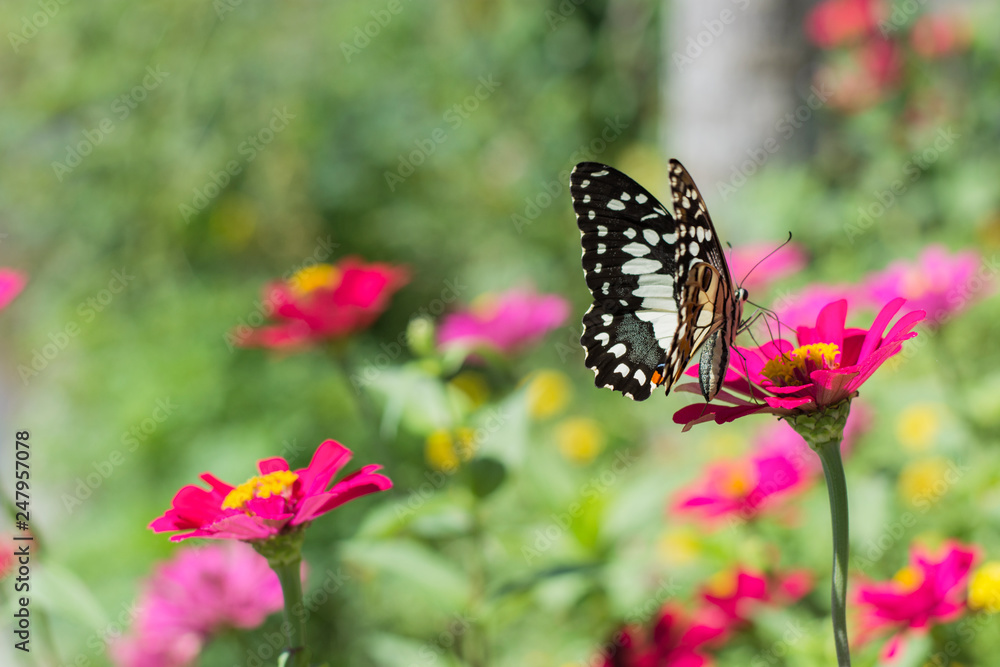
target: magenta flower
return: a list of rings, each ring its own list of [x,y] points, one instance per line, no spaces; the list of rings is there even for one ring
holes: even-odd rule
[[[938,327],[947,319],[963,310],[975,301],[984,297],[995,288],[991,273],[977,252],[967,251],[951,254],[941,245],[934,245],[926,247],[915,262],[895,261],[884,270],[870,276],[865,282],[863,288],[869,300],[876,303],[883,303],[894,298],[901,297],[907,299],[907,308],[923,310],[928,314],[927,324]]]
[[[905,299],[895,299],[886,305],[876,317],[870,329],[845,329],[847,302],[843,300],[828,304],[818,315],[815,327],[801,326],[797,329],[798,348],[782,338],[757,348],[736,348],[738,353],[731,355],[729,368],[717,403],[689,405],[674,413],[674,421],[687,429],[698,423],[713,420],[721,424],[752,414],[763,412],[783,416],[795,415],[826,409],[854,397],[861,386],[888,359],[901,351],[903,342],[917,335],[911,329],[925,317],[923,311],[913,311],[903,316],[886,332],[886,328],[904,303]],[[678,390],[701,394],[697,382],[679,385]],[[697,366],[687,371],[688,375],[697,375]]]
[[[752,621],[753,614],[760,605],[772,604],[785,606],[794,603],[805,595],[813,588],[813,577],[807,570],[795,570],[782,575],[766,576],[761,573],[740,567],[716,574],[700,591],[700,597],[707,605],[715,607],[722,613],[727,629],[736,629]]]
[[[0,309],[5,308],[23,289],[27,281],[26,275],[16,270],[7,268],[0,268]]]
[[[343,259],[338,265],[320,264],[304,268],[286,281],[275,282],[265,286],[263,301],[275,323],[256,329],[240,327],[231,336],[236,344],[247,347],[294,348],[347,336],[370,326],[387,307],[391,296],[408,281],[407,272],[402,268],[382,263],[366,264],[355,257]]]
[[[283,599],[278,577],[269,567],[266,560],[246,544],[224,543],[183,549],[170,561],[159,565],[145,587],[137,606],[138,614],[129,634],[110,645],[112,661],[120,667],[180,667],[193,664],[210,637],[230,628],[252,629],[262,624],[266,617],[282,608]]]
[[[509,354],[541,339],[546,333],[562,324],[569,315],[569,304],[563,297],[553,294],[539,294],[529,289],[514,289],[503,293],[481,297],[478,303],[467,311],[452,313],[444,318],[438,332],[438,343],[441,348],[487,349],[505,354]]]
[[[726,632],[722,624],[723,619],[717,610],[706,608],[697,611],[689,618],[679,606],[667,605],[661,611],[648,638],[642,628],[635,627],[627,628],[618,633],[610,651],[605,654],[601,667],[708,667],[715,663],[702,652],[711,643],[722,640]]]
[[[336,441],[326,440],[318,447],[308,467],[292,472],[284,458],[276,457],[259,461],[260,475],[236,487],[223,482],[210,473],[201,474],[201,479],[208,483],[211,491],[192,485],[185,486],[174,497],[171,509],[148,526],[156,532],[191,531],[171,536],[172,542],[194,537],[256,541],[292,533],[318,517],[355,498],[391,488],[392,484],[388,478],[375,472],[382,466],[369,465],[330,486],[332,478],[351,458],[351,451]]]
[[[877,32],[880,18],[886,13],[884,4],[878,0],[825,0],[813,7],[806,20],[806,31],[810,39],[821,48],[832,48],[859,41]]]
[[[965,599],[970,570],[978,556],[978,549],[952,541],[946,544],[941,553],[935,556],[918,547],[911,548],[910,564],[898,572],[892,581],[862,584],[856,591],[855,600],[861,607],[859,643],[871,641],[874,635],[889,631],[892,637],[882,652],[884,658],[891,658],[899,653],[911,631],[919,634],[926,633],[932,625],[955,621],[966,610]]]
[[[797,451],[784,447],[772,447],[765,451],[756,453],[746,458],[726,461],[710,465],[701,479],[676,494],[671,508],[673,512],[701,519],[711,526],[724,519],[738,522],[752,519],[770,503],[776,500],[785,499],[806,488],[814,476],[814,471],[805,468]],[[803,441],[792,431],[798,441]]]
[[[730,272],[734,280],[742,281],[741,286],[753,294],[764,290],[774,281],[802,270],[807,264],[807,255],[797,244],[789,243],[776,250],[771,244],[756,243],[746,245],[733,249],[729,261]]]

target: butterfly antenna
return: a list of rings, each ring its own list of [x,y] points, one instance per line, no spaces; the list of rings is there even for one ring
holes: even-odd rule
[[[743,367],[748,386],[750,390],[750,397],[756,404],[757,400],[754,392],[753,383],[750,378],[749,368],[746,357],[738,347],[733,346],[733,349],[743,362]]]
[[[740,282],[739,284],[742,285],[753,271],[762,263],[792,241],[792,232],[789,232],[788,238],[781,244],[756,263],[746,274]]]

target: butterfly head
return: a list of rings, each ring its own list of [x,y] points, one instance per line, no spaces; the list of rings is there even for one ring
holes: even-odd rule
[[[739,287],[736,294],[738,301],[742,302],[746,302],[749,296],[748,292],[744,287]]]

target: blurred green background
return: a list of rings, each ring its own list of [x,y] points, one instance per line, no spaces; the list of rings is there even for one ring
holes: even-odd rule
[[[477,617],[492,665],[583,665],[618,623],[672,582],[687,592],[720,568],[739,561],[786,567],[811,567],[819,574],[813,614],[797,612],[809,631],[788,665],[826,664],[832,650],[825,618],[828,517],[822,486],[802,497],[796,526],[774,523],[706,534],[666,517],[665,501],[708,461],[745,452],[755,423],[682,432],[669,418],[686,397],[635,404],[595,388],[578,346],[579,319],[589,303],[565,175],[581,158],[610,162],[663,196],[665,159],[662,81],[670,76],[672,46],[662,42],[672,6],[646,2],[265,2],[256,0],[39,2],[14,0],[0,7],[7,44],[0,48],[0,264],[27,272],[28,287],[1,315],[4,489],[15,429],[32,431],[33,521],[41,540],[38,599],[48,614],[59,664],[108,664],[103,642],[155,563],[177,548],[146,528],[182,486],[207,469],[235,484],[252,475],[256,459],[281,454],[303,467],[319,441],[334,437],[355,451],[352,466],[382,462],[397,488],[347,505],[311,527],[305,555],[319,583],[328,568],[346,567],[350,580],[310,621],[310,631],[333,665],[477,664],[433,639],[458,618]],[[790,229],[812,261],[760,302],[817,281],[846,284],[935,242],[992,255],[1000,245],[1000,76],[996,11],[974,4],[975,32],[965,51],[949,59],[908,58],[900,89],[855,114],[822,106],[783,150],[724,201],[711,182],[702,187],[717,226],[728,241],[780,243]],[[566,297],[574,307],[570,320],[533,350],[475,373],[488,392],[485,408],[454,407],[454,371],[402,351],[360,397],[328,351],[291,354],[234,349],[226,334],[260,312],[260,287],[315,260],[351,256],[406,265],[413,276],[375,325],[342,348],[349,368],[363,369],[451,284],[465,305],[483,293],[527,284]],[[896,370],[878,375],[863,395],[875,415],[847,470],[863,511],[854,523],[856,545],[874,537],[905,505],[895,487],[900,468],[928,453],[899,447],[899,416],[913,404],[935,410],[933,453],[976,466],[912,532],[978,541],[1000,558],[1000,497],[996,492],[1000,320],[995,300],[980,303]],[[423,455],[428,432],[482,423],[492,408],[504,416],[488,447],[508,468],[502,488],[479,501],[456,476],[401,522],[398,511],[431,470]],[[959,136],[870,230],[853,239],[847,228],[911,157],[950,125]],[[586,504],[586,512],[535,560],[522,552],[624,452],[639,460]],[[596,419],[603,451],[582,461],[561,454],[554,433],[566,419]],[[526,388],[538,369],[554,370],[558,407],[541,416]],[[802,104],[815,66],[839,56],[803,46],[802,66],[788,82]],[[246,664],[237,642],[222,638],[201,659],[204,665]],[[897,544],[874,572],[887,578],[905,562],[906,543]],[[130,450],[129,434],[166,404],[168,414]],[[721,653],[721,664],[746,664],[752,645]],[[56,7],[33,34],[24,21]],[[996,648],[987,635],[971,650],[983,657]],[[60,348],[26,372],[46,344]],[[403,417],[378,419],[387,404]]]

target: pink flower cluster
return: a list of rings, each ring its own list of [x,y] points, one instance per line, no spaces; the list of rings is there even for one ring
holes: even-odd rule
[[[137,614],[130,633],[112,644],[109,650],[114,663],[120,667],[181,667],[193,664],[210,638],[228,628],[253,629],[262,624],[266,617],[282,608],[283,596],[277,575],[270,569],[266,560],[246,544],[224,543],[180,550],[172,560],[158,566],[147,583],[137,605]]]
[[[507,354],[513,353],[541,339],[545,334],[563,324],[569,315],[569,303],[558,295],[537,293],[530,289],[513,289],[496,295],[484,295],[477,304],[470,309],[453,313],[445,316],[438,331],[438,345],[443,349],[460,347],[471,350],[486,350]]]
[[[740,567],[717,574],[697,592],[690,611],[675,602],[665,605],[647,630],[638,626],[627,627],[618,632],[603,654],[602,667],[707,667],[714,664],[710,652],[724,645],[727,640],[750,624],[756,611],[763,605],[791,605],[812,589],[812,576],[801,570],[778,576],[768,576],[756,571]]]
[[[824,49],[841,49],[845,57],[835,64],[824,67],[816,74],[820,90],[832,90],[830,103],[846,111],[860,111],[880,101],[900,84],[904,68],[905,43],[908,39],[914,52],[926,59],[942,57],[965,49],[970,41],[968,26],[960,17],[946,14],[924,15],[910,26],[909,15],[883,0],[824,0],[813,8],[806,19],[806,34],[814,44]]]
[[[998,268],[974,251],[968,250],[952,253],[939,244],[926,246],[914,261],[896,260],[883,270],[874,272],[865,277],[856,285],[832,285],[814,284],[795,294],[783,297],[773,308],[783,324],[793,327],[815,320],[820,310],[833,301],[844,299],[859,307],[876,308],[897,298],[906,299],[906,310],[923,310],[927,316],[926,326],[938,327],[976,302],[992,294],[996,287],[996,275]]]

